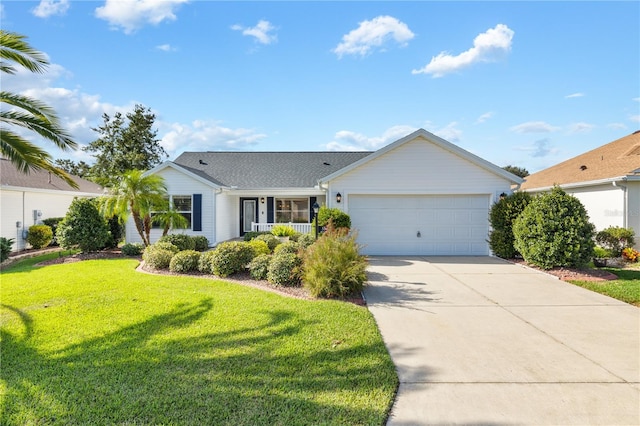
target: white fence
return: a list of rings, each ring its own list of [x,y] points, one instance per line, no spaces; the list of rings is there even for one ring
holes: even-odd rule
[[[314,224],[308,223],[258,223],[252,222],[251,227],[252,231],[268,232],[276,225],[283,225],[288,226],[292,228],[297,232],[304,234],[312,232],[312,225]]]

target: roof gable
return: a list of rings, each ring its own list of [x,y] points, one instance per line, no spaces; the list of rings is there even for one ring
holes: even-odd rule
[[[343,168],[354,162],[371,155],[371,152],[184,152],[173,162],[178,166],[193,173],[204,177],[220,186],[244,189],[281,188],[312,188],[316,186],[320,178]]]
[[[525,190],[551,187],[555,185],[563,185],[599,181],[624,177],[637,173],[640,166],[640,130],[636,132],[553,166],[526,177],[521,188]]]
[[[348,166],[322,178],[321,182],[327,182],[335,179],[367,163],[372,161],[401,146],[418,139],[422,139],[458,156],[482,168],[515,184],[521,183],[522,179],[515,175],[473,154],[431,133],[423,129],[420,129],[380,149],[369,156],[365,157],[358,161],[353,163]]]
[[[100,185],[74,175],[69,175],[78,185],[77,189],[72,187],[66,182],[59,177],[44,170],[32,170],[27,174],[20,172],[10,160],[4,158],[0,158],[0,183],[1,187],[7,187],[30,188],[42,190],[61,191],[65,191],[81,193],[94,193],[97,195],[103,194],[103,189]]]

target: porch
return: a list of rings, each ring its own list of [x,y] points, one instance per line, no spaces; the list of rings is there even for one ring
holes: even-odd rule
[[[313,229],[313,223],[295,223],[291,222],[285,223],[261,223],[251,222],[251,231],[258,232],[270,232],[273,227],[277,225],[284,225],[293,228],[296,232],[304,234],[311,233]]]

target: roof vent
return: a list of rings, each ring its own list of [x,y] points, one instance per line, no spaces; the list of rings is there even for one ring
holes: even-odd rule
[[[325,161],[325,162],[322,163],[326,166],[329,166],[331,164],[329,163]]]
[[[205,162],[201,159],[199,159],[199,164],[202,165],[206,165],[209,164]]]
[[[587,169],[587,166],[585,165],[581,165],[580,167],[580,171],[581,170],[583,171]]]

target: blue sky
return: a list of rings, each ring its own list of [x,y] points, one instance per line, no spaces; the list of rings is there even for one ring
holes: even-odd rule
[[[157,133],[172,160],[183,151],[220,150],[282,151],[375,150],[421,127],[499,166],[513,164],[534,172],[614,140],[640,129],[640,2],[364,2],[232,2],[175,0],[99,1],[4,1],[0,5],[1,28],[26,35],[32,46],[48,55],[51,65],[45,75],[22,73],[2,77],[2,89],[29,94],[55,107],[65,127],[81,145],[98,138],[91,128],[102,124],[102,113],[129,112],[137,102],[155,111]],[[91,161],[85,152],[63,153],[45,143],[54,157]]]

